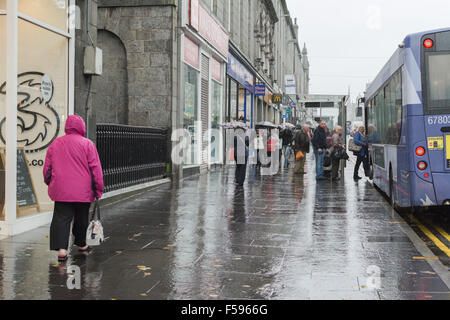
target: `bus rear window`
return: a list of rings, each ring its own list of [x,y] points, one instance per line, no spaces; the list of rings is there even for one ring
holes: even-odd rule
[[[432,52],[426,54],[427,75],[427,93],[426,114],[446,114],[450,113],[450,53],[446,52],[446,53],[441,52],[431,53]]]

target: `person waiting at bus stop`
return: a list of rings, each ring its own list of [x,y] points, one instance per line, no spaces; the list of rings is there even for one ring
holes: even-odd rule
[[[321,120],[319,127],[315,130],[314,135],[312,141],[314,153],[316,161],[316,180],[325,180],[324,171],[324,160],[325,152],[328,152],[327,145],[327,135],[325,130],[326,126],[325,121]]]
[[[306,124],[303,128],[299,125],[297,125],[294,138],[295,154],[297,156],[298,151],[302,151],[303,157],[298,158],[296,157],[295,174],[306,174],[304,169],[306,158],[306,154],[310,152],[310,137],[309,128]]]
[[[291,151],[291,146],[293,138],[293,133],[291,129],[289,128],[284,128],[280,133],[280,138],[282,141],[282,153],[280,153],[280,158],[281,160],[281,155],[284,155],[284,160],[285,158],[284,164],[284,168],[288,168],[289,167],[289,163]],[[280,160],[280,164],[281,166],[281,162]]]
[[[332,162],[332,172],[331,179],[335,181],[339,181],[340,180],[338,170],[339,172],[340,160],[341,162],[340,152],[341,152],[346,149],[345,148],[344,140],[342,135],[343,129],[343,128],[339,125],[335,127],[333,136],[332,137],[332,145],[330,149],[330,151]]]
[[[368,140],[365,134],[365,126],[360,126],[358,131],[354,137],[354,143],[357,145],[362,147],[361,151],[357,152],[353,152],[356,157],[357,155],[357,159],[354,170],[354,176],[353,176],[355,181],[362,179],[358,174],[361,163],[363,163],[365,174],[366,177],[370,177],[370,169],[368,155]]]

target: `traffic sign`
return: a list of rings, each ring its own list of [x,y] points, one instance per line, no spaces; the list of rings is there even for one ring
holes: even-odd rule
[[[283,115],[282,116],[283,119],[285,119],[289,117],[285,114]]]

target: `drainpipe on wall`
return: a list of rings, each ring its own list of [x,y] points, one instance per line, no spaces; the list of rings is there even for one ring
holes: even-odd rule
[[[90,135],[90,115],[91,109],[89,106],[89,100],[91,92],[92,81],[93,75],[91,74],[85,75],[87,74],[84,75],[88,77],[88,82],[89,82],[86,101],[85,107],[86,119],[86,135],[89,139]],[[92,37],[89,30],[90,22],[90,14],[91,0],[86,0],[86,23],[85,28],[86,26],[86,32],[90,41],[92,47],[95,47]]]
[[[184,6],[185,0],[178,0],[178,4],[176,8],[177,22],[175,29],[176,38],[177,54],[172,57],[172,61],[177,64],[177,89],[173,90],[175,97],[173,97],[172,108],[172,133],[176,130],[184,128],[182,127],[183,120],[184,112],[183,108],[184,104],[184,70],[182,62],[183,52],[183,41],[182,41],[184,33],[182,28],[184,17],[185,8]],[[172,160],[172,172],[174,185],[181,183],[183,176],[183,163],[175,164]],[[176,144],[180,143],[180,139],[178,137],[177,140],[172,142],[172,150]],[[181,150],[182,155],[182,159],[184,156],[184,150]],[[175,99],[177,95],[179,97]]]

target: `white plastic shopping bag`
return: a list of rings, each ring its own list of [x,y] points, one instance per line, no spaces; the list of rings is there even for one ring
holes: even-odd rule
[[[86,241],[88,246],[99,246],[104,240],[104,234],[103,227],[101,223],[100,208],[98,201],[97,199],[94,206],[94,211],[92,219],[90,223],[89,224],[87,231],[87,237]]]

